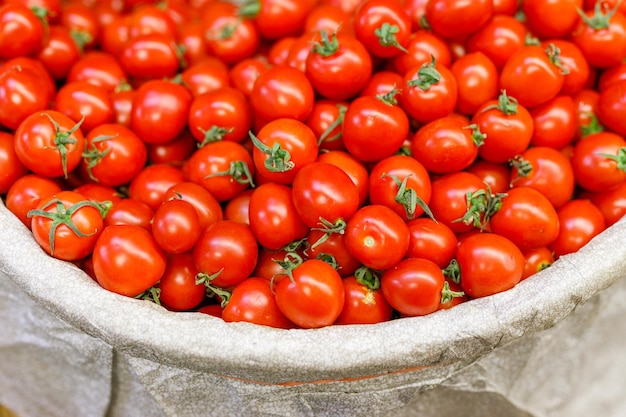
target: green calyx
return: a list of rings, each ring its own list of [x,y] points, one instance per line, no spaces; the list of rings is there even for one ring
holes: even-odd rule
[[[212,297],[216,296],[220,297],[220,302],[222,309],[227,305],[229,301],[231,296],[231,292],[222,288],[216,286],[212,284],[213,280],[220,276],[224,269],[222,268],[215,273],[211,274],[203,273],[202,272],[197,274],[195,280],[195,285],[204,285],[206,288],[206,294],[208,297]]]
[[[465,296],[465,293],[461,291],[452,291],[448,282],[444,281],[444,286],[441,293],[441,298],[440,303],[442,304],[446,304],[452,301],[454,298],[461,297]]]
[[[417,87],[424,91],[428,91],[432,85],[437,84],[441,79],[441,74],[436,70],[435,65],[435,60],[434,56],[431,56],[431,62],[423,64],[418,71],[418,78],[408,81],[407,85]]]
[[[354,275],[357,282],[365,286],[371,290],[378,290],[380,287],[380,278],[381,272],[365,266],[361,266],[355,271]]]
[[[331,234],[336,233],[340,234],[344,234],[347,224],[343,219],[338,219],[333,223],[325,219],[320,217],[319,220],[322,227],[316,228],[312,228],[312,230],[320,231],[324,233],[317,241],[313,243],[310,247],[314,249],[326,241],[327,241]]]
[[[585,12],[579,8],[577,8],[577,11],[583,21],[591,28],[597,31],[599,30],[608,29],[610,26],[610,21],[617,11],[621,3],[621,1],[616,2],[615,6],[611,9],[607,10],[604,10],[604,1],[596,1],[593,13],[590,17]]]
[[[480,131],[480,127],[476,124],[471,124],[467,126],[462,127],[464,128],[463,129],[471,130],[472,132],[472,140],[474,144],[478,147],[482,146],[487,136],[487,135],[483,133]]]
[[[461,275],[460,271],[460,267],[456,259],[452,259],[446,268],[445,267],[442,271],[445,277],[446,277],[452,281],[457,284],[460,283]]]
[[[502,198],[506,197],[507,193],[492,194],[489,189],[480,189],[474,192],[468,192],[466,195],[467,210],[464,216],[458,219],[453,220],[453,222],[462,222],[467,225],[472,225],[482,231],[484,231],[491,217],[500,210],[502,203]]]
[[[69,145],[73,145],[77,143],[77,139],[72,136],[80,127],[84,121],[85,117],[83,116],[80,121],[73,126],[69,131],[61,131],[60,125],[47,113],[41,113],[47,116],[50,121],[53,125],[55,130],[55,136],[53,142],[55,147],[59,152],[61,157],[63,173],[65,178],[68,178],[67,163],[67,154]]]
[[[381,45],[385,47],[395,47],[400,50],[404,52],[408,52],[397,40],[396,35],[400,30],[397,25],[392,25],[386,22],[379,27],[380,28],[375,29],[374,33],[378,38]]]
[[[396,96],[400,93],[400,90],[395,87],[395,84],[392,90],[385,94],[380,94],[376,95],[376,98],[385,104],[392,106],[393,105],[397,105],[398,103]]]
[[[160,299],[161,289],[156,287],[152,287],[148,289],[139,294],[134,297],[133,298],[141,300],[144,300],[153,302],[158,305],[161,305]]]
[[[603,154],[605,153],[599,154],[599,155],[607,158],[611,160],[615,161],[618,170],[626,172],[626,147],[623,147],[618,150],[616,154]]]
[[[295,163],[290,160],[291,156],[288,150],[283,149],[278,142],[275,142],[271,148],[262,142],[251,132],[248,133],[254,146],[268,156],[264,161],[264,165],[267,170],[271,172],[285,172],[295,168]]]
[[[395,182],[398,187],[398,190],[395,197],[395,201],[404,207],[406,216],[409,220],[415,218],[416,210],[418,205],[424,212],[429,217],[436,222],[436,221],[432,212],[426,203],[419,197],[414,189],[407,187],[408,180],[411,174],[405,176],[402,181],[395,175],[383,173],[382,178],[389,177]]]
[[[232,133],[235,130],[232,128],[225,128],[214,125],[212,125],[207,131],[199,127],[200,132],[204,135],[202,141],[198,144],[198,148],[204,147],[205,145],[222,140],[226,134]]]
[[[285,270],[279,274],[283,275],[287,275],[292,282],[294,282],[293,271],[295,269],[301,265],[304,262],[301,256],[294,252],[287,252],[283,260],[278,260],[274,259],[274,263],[275,262]],[[270,281],[271,288],[273,288],[273,284],[275,277],[274,275]]]
[[[228,170],[214,173],[209,175],[204,178],[209,178],[221,176],[229,176],[241,185],[248,184],[252,187],[254,187],[253,177],[251,173],[247,163],[243,161],[231,161]]]
[[[311,48],[311,52],[316,53],[324,57],[329,57],[336,53],[339,48],[339,44],[336,33],[332,33],[332,38],[329,38],[327,32],[322,29],[320,33],[321,40],[313,43]]]
[[[560,49],[551,42],[546,49],[546,53],[549,58],[551,63],[557,67],[562,75],[566,75],[569,74],[569,70],[564,64],[560,56]]]
[[[337,127],[342,126],[347,108],[344,104],[336,104],[339,112],[337,119],[332,122],[324,131],[320,137],[318,141],[318,146],[325,142],[332,142],[338,140],[342,137],[342,132],[339,128],[339,132],[331,136],[330,135]]]
[[[506,90],[502,90],[502,91],[498,98],[498,105],[493,105],[487,106],[481,110],[481,113],[489,110],[494,109],[501,111],[505,115],[513,115],[517,114],[518,108],[518,101],[514,98],[507,95]]]
[[[72,216],[79,210],[84,207],[95,207],[103,218],[111,207],[111,202],[98,203],[90,200],[84,200],[73,204],[67,208],[58,198],[54,198],[39,209],[30,210],[27,214],[28,218],[38,217],[42,217],[52,220],[49,233],[49,244],[52,256],[54,254],[55,248],[55,241],[56,231],[59,226],[64,225],[68,227],[77,237],[88,237],[93,235],[98,232],[85,233],[80,230],[72,220]],[[55,211],[47,211],[51,206],[55,206]]]
[[[515,169],[515,174],[516,172],[515,178],[512,179],[510,186],[512,186],[517,181],[522,178],[528,177],[532,171],[533,167],[531,163],[525,159],[520,155],[518,155],[508,161],[508,165]]]
[[[111,150],[112,149],[108,148],[101,150],[95,145],[97,144],[114,138],[117,136],[111,136],[101,135],[91,140],[91,146],[84,151],[82,155],[84,161],[85,161],[88,174],[91,179],[96,182],[100,182],[98,178],[94,176],[92,171],[106,156],[110,154]]]
[[[583,138],[592,134],[597,133],[604,131],[604,127],[600,123],[596,115],[592,113],[588,113],[587,115],[589,118],[589,123],[580,127],[581,137]]]

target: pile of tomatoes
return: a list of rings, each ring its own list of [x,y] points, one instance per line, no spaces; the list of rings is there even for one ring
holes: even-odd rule
[[[407,0],[105,0],[5,0],[0,9],[0,193],[8,209],[32,231],[34,238],[49,255],[77,264],[105,289],[129,297],[152,300],[172,311],[199,311],[225,319],[283,328],[314,328],[337,324],[377,323],[401,317],[426,315],[471,299],[504,291],[582,246],[626,214],[626,2],[611,0]]]

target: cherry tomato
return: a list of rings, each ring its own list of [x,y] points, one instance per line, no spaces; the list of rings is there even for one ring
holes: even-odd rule
[[[144,292],[156,284],[164,274],[166,266],[166,256],[157,244],[150,232],[139,226],[127,225],[113,225],[105,228],[100,235],[93,250],[93,266],[97,282],[105,289],[129,297],[134,297]]]
[[[511,187],[510,170],[511,172],[509,165],[504,163],[496,163],[483,160],[479,158],[464,171],[477,175],[484,183],[488,185],[492,193],[496,194],[500,193],[504,193]]]
[[[333,324],[339,316],[343,308],[345,300],[345,294],[341,277],[333,267],[323,261],[312,259],[304,262],[292,270],[290,278],[281,279],[275,287],[276,302],[281,312],[290,320],[301,328],[318,328]]]
[[[432,261],[422,258],[407,258],[382,274],[381,281],[381,290],[385,298],[394,309],[398,311],[404,316],[422,316],[439,310],[444,282],[444,276],[440,267]]]
[[[599,132],[586,137],[575,145],[571,162],[577,184],[589,191],[601,192],[618,186],[626,181],[626,140],[621,136],[611,132]]]
[[[224,214],[221,206],[218,200],[206,189],[200,185],[189,181],[186,181],[175,184],[167,190],[163,198],[164,202],[169,200],[176,199],[182,200],[191,204],[196,210],[199,220],[199,228],[202,230],[211,224],[224,218]]]
[[[61,185],[53,179],[36,174],[28,174],[21,177],[11,184],[6,194],[5,200],[5,204],[8,210],[12,212],[24,225],[30,229],[32,219],[27,215],[29,211],[38,207],[41,201],[61,191],[62,191]]]
[[[119,60],[122,67],[128,75],[137,79],[156,79],[174,77],[181,67],[178,50],[173,37],[156,33],[139,36],[129,39],[122,48]],[[108,51],[114,53],[114,51]]]
[[[579,20],[578,12],[583,6],[583,0],[525,0],[522,5],[521,9],[524,13],[526,19],[525,23],[533,34],[542,38],[548,38],[552,37],[561,38],[570,35]]]
[[[111,54],[98,50],[90,50],[83,55],[74,63],[70,69],[66,79],[67,82],[82,81],[105,88],[107,91],[112,92],[120,85],[128,82],[126,74],[116,57]]]
[[[493,13],[493,1],[479,0],[470,2],[466,2],[457,0],[431,0],[426,4],[425,17],[429,25],[434,32],[446,38],[453,38],[471,34],[477,30],[489,20]]]
[[[391,209],[385,206],[377,205],[367,205],[359,209],[348,222],[345,232],[345,242],[349,252],[363,264],[376,270],[385,270],[397,264],[405,255],[408,249],[410,237],[408,227],[402,218]]]
[[[521,279],[523,280],[551,266],[554,261],[554,256],[551,250],[546,247],[539,247],[537,248],[523,251],[523,255],[525,260],[524,272]]]
[[[181,170],[173,166],[165,164],[155,164],[153,165],[148,165],[141,170],[132,180],[129,185],[128,192],[130,197],[142,201],[148,205],[152,210],[156,210],[164,200],[164,196],[171,187],[186,180]]]
[[[155,287],[159,289],[159,300],[161,304],[171,310],[178,311],[184,311],[196,308],[205,299],[206,286],[195,283],[197,272],[192,256],[189,252],[167,256],[165,271]]]
[[[0,166],[3,168],[0,168],[0,195],[5,195],[16,180],[30,172],[27,169],[19,160],[14,148],[14,139],[13,135],[7,132],[0,132]]]
[[[114,204],[108,211],[104,220],[105,227],[113,225],[131,225],[141,227],[151,232],[151,224],[154,214],[154,210],[144,202],[133,198],[125,198]]]
[[[349,176],[357,188],[359,195],[359,206],[362,206],[365,202],[368,196],[369,190],[369,172],[363,163],[347,152],[341,151],[320,152],[320,153],[316,161],[329,163],[339,167]]]
[[[25,118],[15,130],[15,152],[22,163],[31,171],[38,174],[50,177],[66,176],[80,164],[85,144],[85,139],[78,123],[62,113],[52,110],[33,113]]]
[[[222,61],[215,57],[209,56],[194,64],[188,66],[180,73],[180,77],[183,84],[187,87],[194,97],[216,90],[223,88],[228,87],[230,83],[230,76],[229,67]]]
[[[227,322],[247,322],[276,328],[289,329],[295,327],[293,323],[288,320],[278,307],[275,296],[268,280],[257,277],[250,277],[237,285],[233,290],[222,313],[223,320]]]
[[[356,37],[364,44],[369,52],[376,57],[389,58],[399,54],[405,52],[409,37],[412,31],[412,27],[410,18],[401,4],[397,2],[391,2],[384,0],[366,0],[359,5],[354,15],[354,29]]]
[[[560,93],[566,95],[573,96],[582,90],[592,78],[592,74],[591,69],[584,54],[576,44],[568,40],[562,39],[548,39],[541,44],[545,47],[552,43],[560,52],[559,56],[562,63],[563,67],[567,69],[568,73],[564,78],[564,83]]]
[[[561,256],[578,251],[594,237],[606,229],[606,223],[603,215],[599,208],[588,200],[584,199],[572,199],[558,209],[557,213],[559,218],[560,228],[559,234],[549,247],[554,254],[555,259],[559,259]]]
[[[295,0],[287,2],[279,0],[255,0],[247,3],[247,5],[239,9],[239,14],[249,18],[255,25],[258,29],[260,36],[267,40],[273,40],[290,36],[297,35],[303,31],[305,20],[311,8],[315,3],[307,0]]]
[[[0,59],[7,59],[19,56],[26,56],[35,54],[42,48],[45,36],[45,30],[43,21],[25,4],[7,3],[0,7]]]
[[[449,68],[452,62],[452,56],[450,47],[445,40],[433,32],[426,30],[417,30],[410,35],[406,47],[406,52],[395,56],[389,59],[390,64],[399,74],[404,75],[411,69],[431,62],[434,56],[435,61],[441,66]]]
[[[478,108],[488,100],[495,99],[498,95],[498,70],[494,63],[482,52],[473,52],[465,55],[454,62],[450,68],[457,81],[458,89],[458,99],[456,109],[459,113],[470,115],[474,114]]]
[[[318,139],[320,149],[327,150],[341,150],[345,149],[342,138],[342,129],[344,116],[347,109],[348,103],[343,101],[321,99],[316,101],[312,111],[305,123],[309,126]]]
[[[379,289],[375,286],[366,281],[362,281],[354,276],[350,276],[342,279],[345,293],[345,299],[343,309],[334,324],[373,324],[387,321],[392,318],[393,310]]]
[[[444,224],[425,217],[410,220],[407,224],[410,234],[410,240],[409,247],[406,254],[407,258],[422,258],[430,260],[434,262],[442,269],[446,268],[455,255],[458,242],[456,235],[449,227]]]
[[[530,111],[533,121],[533,134],[530,145],[534,146],[547,146],[559,149],[572,142],[576,134],[576,105],[572,97],[565,95],[559,95],[545,103],[531,109]]]
[[[194,206],[186,201],[174,198],[163,202],[156,210],[152,220],[152,233],[158,245],[167,253],[182,253],[191,250],[195,245],[201,233],[199,217],[197,212]]]
[[[614,224],[626,215],[626,182],[619,186],[610,190],[594,193],[587,192],[581,193],[581,197],[587,198],[596,206],[600,209],[605,219],[606,225],[607,227]]]
[[[251,189],[243,192],[237,195],[228,201],[224,207],[223,211],[223,215],[224,219],[236,221],[249,225],[249,204],[251,196],[253,190]]]
[[[71,191],[61,191],[48,198],[43,199],[37,208],[28,212],[28,217],[32,218],[31,229],[36,242],[50,255],[61,260],[76,260],[84,258],[90,255],[103,228],[103,209],[97,204],[86,199],[81,194]]]
[[[626,123],[622,117],[623,113],[626,109],[626,81],[620,81],[608,87],[599,94],[597,105],[597,115],[602,124],[614,132],[626,137]]]
[[[475,32],[467,39],[466,45],[468,53],[477,52],[481,52],[489,58],[500,71],[513,53],[524,47],[526,36],[528,32],[527,27],[513,16],[496,14],[483,26]]]
[[[525,260],[521,251],[515,244],[505,237],[492,233],[485,232],[471,235],[463,240],[458,246],[456,257],[460,271],[462,289],[470,298],[477,298],[492,295],[512,288],[521,280],[524,270]],[[480,258],[480,262],[475,261]]]

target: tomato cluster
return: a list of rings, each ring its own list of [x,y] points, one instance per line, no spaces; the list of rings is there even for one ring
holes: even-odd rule
[[[0,8],[0,192],[7,207],[22,221],[46,253],[82,267],[101,287],[125,296],[152,300],[173,311],[193,311],[280,328],[313,328],[337,324],[377,323],[395,318],[430,314],[468,300],[504,291],[582,246],[626,214],[626,2],[611,0],[339,0],[170,0],[163,2],[136,0],[4,0]]]

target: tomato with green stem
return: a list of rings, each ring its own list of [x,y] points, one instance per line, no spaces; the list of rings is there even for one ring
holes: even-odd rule
[[[559,218],[560,227],[558,237],[548,246],[554,254],[555,260],[567,254],[576,252],[584,246],[593,238],[602,232],[606,229],[606,223],[603,215],[599,208],[595,206],[592,202],[586,199],[577,198],[569,201],[558,209],[557,213]]]
[[[431,196],[431,182],[428,171],[418,160],[406,155],[394,155],[380,160],[371,168],[369,179],[369,196],[371,204],[383,205],[390,208],[397,214],[401,216],[405,221],[417,218],[424,213],[432,217],[428,204]]]
[[[15,152],[22,163],[32,172],[49,177],[67,177],[69,173],[78,167],[82,159],[82,155],[85,145],[85,139],[80,128],[82,121],[76,122],[60,112],[52,110],[36,112],[26,117],[15,130]]]
[[[257,262],[259,249],[257,241],[249,226],[244,224],[227,220],[222,220],[208,226],[201,234],[192,252],[195,264],[199,272],[196,282],[202,282],[208,285],[223,288],[235,286],[249,277],[255,268]]]
[[[164,195],[164,201],[175,199],[183,200],[191,204],[195,209],[198,215],[199,221],[199,228],[202,230],[211,224],[224,218],[224,212],[220,203],[207,189],[200,185],[189,181],[185,181],[176,184],[169,188]]]
[[[390,58],[388,61],[393,69],[400,75],[404,75],[411,69],[431,62],[434,56],[435,61],[441,66],[449,68],[452,62],[452,55],[450,47],[445,39],[428,30],[417,30],[410,35],[406,45],[406,52]]]
[[[289,276],[279,281],[274,288],[278,308],[287,318],[299,327],[307,329],[325,327],[333,324],[339,316],[345,303],[345,293],[340,275],[332,266],[320,260],[312,259],[294,265],[289,272]]]
[[[166,255],[159,247],[150,232],[138,226],[128,225],[113,225],[105,228],[100,235],[94,248],[92,257],[95,276],[98,283],[105,289],[129,297],[134,297],[154,286],[164,274],[166,266]]]
[[[349,253],[347,249],[344,237],[345,230],[342,230],[329,232],[329,229],[319,228],[312,228],[306,237],[306,257],[309,259],[318,259],[327,261],[336,267],[337,272],[344,277],[354,274],[357,269],[362,266],[361,262]]]
[[[492,295],[512,288],[520,281],[523,275],[525,260],[521,251],[515,244],[505,237],[494,233],[484,232],[471,235],[462,241],[458,246],[456,257],[460,274],[460,281],[463,291],[471,298],[477,298]],[[480,262],[475,261],[480,258]]]
[[[422,258],[406,258],[382,274],[380,286],[384,297],[394,309],[404,316],[423,316],[437,311],[440,306],[445,279],[441,268],[430,260]]]
[[[598,192],[609,190],[626,182],[626,140],[621,136],[615,133],[606,131],[590,135],[579,141],[574,147],[571,162],[576,182],[579,186],[589,191]]]
[[[349,103],[341,101],[321,99],[316,100],[311,113],[305,122],[313,132],[318,139],[318,143],[320,150],[340,150],[345,148],[343,144],[342,135],[342,129],[345,112]]]
[[[372,59],[363,43],[353,36],[333,33],[329,36],[325,30],[313,44],[305,63],[305,73],[316,92],[325,98],[335,100],[347,100],[357,95],[365,86],[372,74],[373,70]]]
[[[54,179],[36,174],[27,174],[14,181],[10,186],[5,197],[4,202],[8,210],[14,214],[24,225],[30,229],[32,220],[28,215],[29,211],[36,208],[42,200],[59,192],[62,191],[60,183]]]
[[[92,180],[101,184],[115,187],[127,184],[143,169],[147,161],[147,148],[145,144],[135,133],[125,126],[113,123],[99,124],[87,134],[85,148],[82,156],[81,169]]]
[[[58,259],[71,261],[84,258],[91,254],[98,238],[104,229],[103,221],[107,208],[107,204],[90,201],[80,194],[72,191],[61,191],[42,201],[37,208],[29,211],[27,215],[32,219],[31,228],[34,238],[46,253]]]
[[[410,17],[400,3],[383,0],[368,0],[361,3],[354,13],[354,27],[355,35],[365,46],[372,55],[382,58],[389,58],[405,52],[409,37],[412,32],[412,27]]]
[[[551,250],[547,247],[540,247],[522,251],[525,259],[525,264],[522,279],[523,280],[551,266],[554,262],[554,256]]]
[[[558,48],[560,52],[560,59],[564,67],[567,69],[568,73],[564,79],[564,83],[560,93],[565,95],[574,96],[584,88],[588,83],[593,75],[588,62],[581,49],[575,43],[569,39],[549,39],[541,43],[546,47],[551,43]]]
[[[409,134],[409,120],[406,114],[398,104],[396,97],[398,90],[394,90],[385,95],[377,96],[362,96],[355,99],[350,103],[344,116],[342,141],[348,152],[363,162],[374,162],[395,154],[399,150]],[[382,136],[386,140],[380,140]]]
[[[250,187],[254,185],[255,166],[249,151],[239,142],[221,140],[209,143],[195,151],[187,161],[184,167],[184,171],[188,180],[200,185],[210,192],[212,196],[221,202],[227,201]]]
[[[362,268],[353,275],[343,278],[342,282],[344,287],[345,295],[344,306],[341,313],[334,324],[372,324],[384,322],[390,320],[393,314],[393,309],[385,298],[380,288],[380,279],[377,272],[366,268]]]

